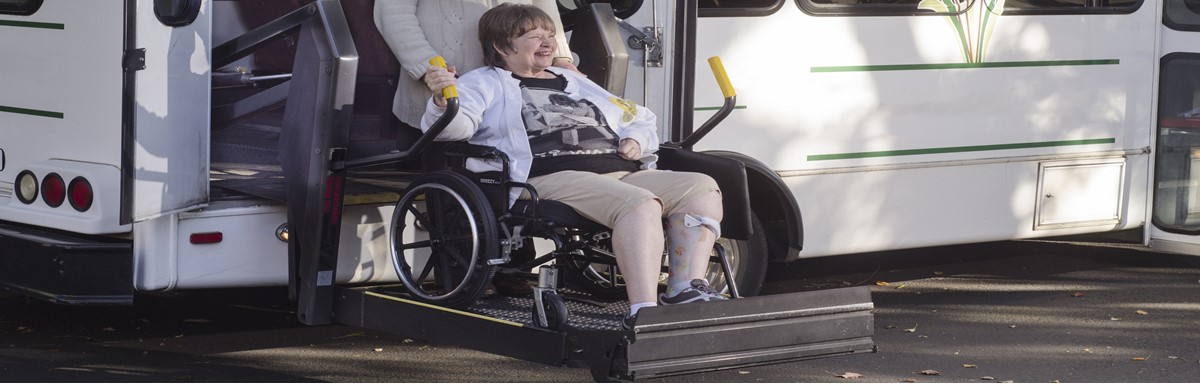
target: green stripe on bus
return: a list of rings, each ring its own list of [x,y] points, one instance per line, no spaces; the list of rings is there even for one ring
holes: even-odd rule
[[[64,114],[60,112],[56,112],[39,110],[22,108],[4,106],[0,106],[0,112],[4,112],[37,116],[56,118],[60,119],[64,118]]]
[[[1072,140],[1002,144],[967,146],[898,150],[831,154],[813,155],[807,156],[808,161],[836,160],[881,157],[886,157],[967,152],[969,152],[1037,148],[1067,146],[1103,144],[1115,144],[1115,138],[1103,138],[1098,139]]]
[[[722,107],[696,107],[695,106],[694,111],[713,111],[718,110]],[[735,106],[734,108],[735,110],[740,109],[746,109],[747,107],[743,105],[739,106]]]
[[[811,67],[809,72],[816,73],[849,72],[898,71],[956,69],[1001,68],[1032,67],[1073,66],[1108,65],[1119,65],[1119,59],[1106,59],[1104,60],[1070,60],[1048,61],[1022,61],[1000,62],[966,63],[918,64],[874,65],[852,66],[833,66]]]
[[[61,30],[65,30],[65,25],[60,23],[53,23],[33,22],[9,20],[0,20],[0,26],[24,27],[31,28],[52,29]]]

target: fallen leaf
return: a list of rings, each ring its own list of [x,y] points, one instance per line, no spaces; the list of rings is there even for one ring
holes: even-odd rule
[[[1009,325],[1008,327],[1013,329],[1017,328],[1017,325]]]
[[[402,343],[412,343],[415,341],[412,339],[407,339],[407,338],[402,340]]]
[[[877,281],[874,283],[878,286],[887,286],[891,284],[885,281]]]
[[[738,374],[742,374],[743,375],[748,374],[751,372],[747,371],[738,371]]]
[[[896,289],[900,289],[905,287],[906,285],[907,284],[902,284],[894,288]]]
[[[1148,357],[1135,357],[1131,360],[1136,361],[1144,361],[1148,360]]]
[[[375,350],[373,351],[377,352],[381,352],[385,349],[378,347],[377,347],[373,349]]]
[[[839,375],[835,375],[835,377],[846,379],[858,379],[864,377],[862,374],[851,372],[846,372],[844,373]]]
[[[1089,353],[1093,353],[1093,351],[1089,348],[1085,348],[1084,350],[1083,348],[1083,352]]]
[[[1000,381],[1000,383],[1013,383],[1013,380],[1003,380],[1005,381]]]
[[[939,276],[944,275],[944,272],[940,271],[934,271],[933,274]]]
[[[892,325],[886,325],[882,328],[887,329],[893,329],[897,328],[896,326]]]
[[[182,334],[180,334],[173,337],[177,338],[182,338],[186,335]]]
[[[1168,359],[1179,359],[1179,357],[1175,356],[1168,356]]]
[[[20,326],[16,328],[17,333],[31,333],[34,331],[33,328],[21,326]]]
[[[1080,292],[1076,292],[1071,295],[1073,297],[1083,297],[1084,295],[1084,293]]]
[[[331,337],[334,339],[337,339],[351,337],[359,337],[366,336],[366,332],[364,331],[360,331],[358,332],[354,332],[340,336]]]
[[[1143,310],[1138,310],[1134,312],[1140,315],[1148,315],[1148,312]]]
[[[911,383],[915,383],[918,381],[915,379],[911,378],[907,378],[902,381],[904,382]]]
[[[916,337],[921,338],[927,338],[930,336],[924,335],[919,335]]]
[[[914,327],[905,329],[903,331],[907,333],[914,333],[917,329],[918,324],[914,324]]]
[[[975,368],[978,367],[974,364],[962,364],[963,368]]]
[[[115,332],[116,330],[115,328],[111,327],[106,327],[100,330],[108,332]]]
[[[926,375],[940,375],[940,372],[939,372],[935,370],[924,370],[919,372],[921,373],[919,374]]]
[[[1110,320],[1113,321],[1118,321],[1122,320],[1122,318],[1116,317],[1114,317],[1110,315]]]
[[[989,376],[984,376],[979,379],[983,380],[995,380],[995,377]]]

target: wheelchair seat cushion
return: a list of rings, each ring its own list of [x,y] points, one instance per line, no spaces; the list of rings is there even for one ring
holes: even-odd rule
[[[561,202],[550,200],[540,200],[537,204],[539,219],[552,222],[557,226],[577,229],[589,232],[599,231],[607,229],[605,226],[588,219],[581,215],[569,206]],[[515,216],[526,218],[532,218],[535,204],[532,200],[518,200],[509,211]]]

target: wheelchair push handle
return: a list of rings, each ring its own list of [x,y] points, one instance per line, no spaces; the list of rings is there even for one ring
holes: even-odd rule
[[[736,92],[731,83],[721,60],[719,56],[713,56],[708,59],[711,69],[724,97],[724,104],[718,111],[688,136],[676,145],[682,148],[690,149],[730,114],[736,105]]]

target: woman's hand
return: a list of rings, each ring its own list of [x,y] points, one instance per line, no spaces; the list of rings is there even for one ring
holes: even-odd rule
[[[587,75],[580,72],[578,68],[574,65],[572,61],[567,59],[561,58],[554,58],[552,66],[567,69],[576,72],[583,75],[586,79]]]
[[[456,84],[456,69],[453,65],[446,68],[431,65],[427,69],[425,74],[422,78],[427,86],[432,91],[434,104],[444,108],[446,105],[446,101],[442,93],[443,89]]]
[[[620,141],[618,150],[619,154],[623,159],[630,160],[640,160],[642,151],[640,144],[635,140],[631,138],[625,138]]]

